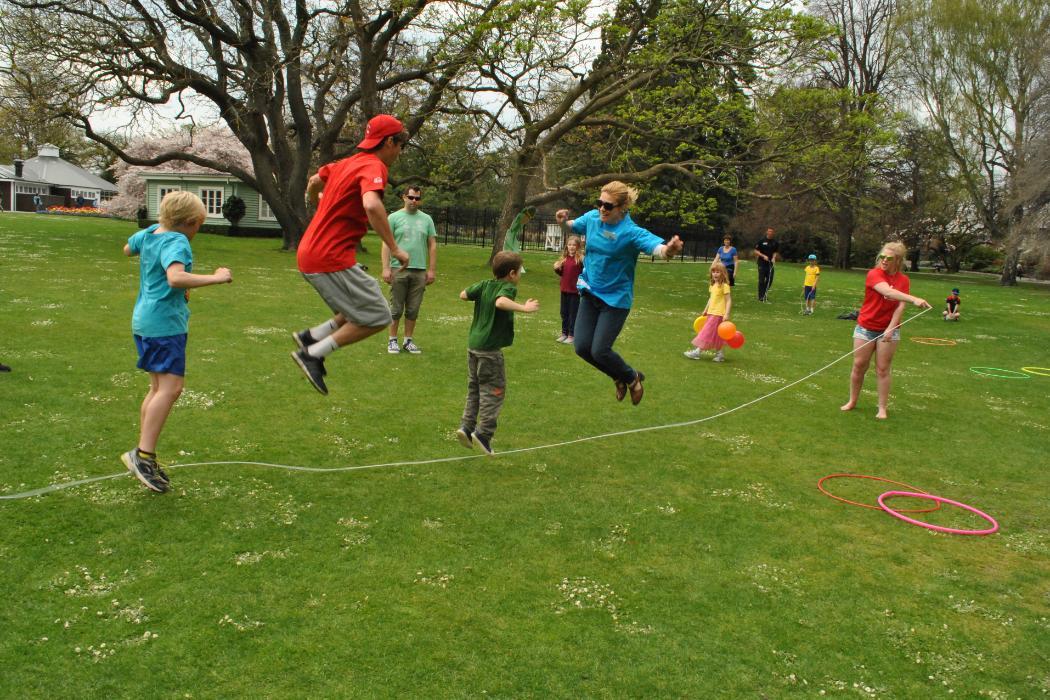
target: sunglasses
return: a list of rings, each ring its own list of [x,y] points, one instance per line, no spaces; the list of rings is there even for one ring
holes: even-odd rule
[[[406,199],[413,201],[421,201],[422,197],[420,196],[406,195]]]
[[[895,259],[895,255],[891,255],[879,254],[876,259],[878,261],[887,260],[891,260]]]
[[[604,201],[599,199],[596,203],[596,208],[602,209],[606,211],[611,211],[619,206],[613,203]]]

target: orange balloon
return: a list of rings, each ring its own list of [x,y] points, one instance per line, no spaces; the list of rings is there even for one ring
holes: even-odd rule
[[[727,341],[731,339],[736,332],[736,327],[734,323],[726,321],[724,321],[719,324],[717,332],[720,338]]]
[[[744,343],[745,339],[742,333],[737,330],[732,337],[726,342],[731,348],[736,349],[740,348]]]

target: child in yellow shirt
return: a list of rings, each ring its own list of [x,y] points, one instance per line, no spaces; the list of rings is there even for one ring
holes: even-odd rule
[[[812,315],[814,310],[816,296],[820,273],[820,268],[817,262],[817,256],[814,254],[810,254],[807,259],[807,264],[805,268],[804,291],[805,308],[803,312],[804,315]]]

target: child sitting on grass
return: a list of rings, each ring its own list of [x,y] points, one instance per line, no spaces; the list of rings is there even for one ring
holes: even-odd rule
[[[469,448],[476,446],[488,454],[493,454],[491,443],[505,396],[506,381],[504,360],[501,348],[513,344],[513,312],[533,313],[539,309],[539,301],[529,298],[524,305],[515,302],[523,259],[520,254],[503,250],[495,256],[492,263],[493,279],[478,282],[460,292],[460,299],[475,302],[473,317],[468,339],[468,392],[460,428],[455,432],[462,445]]]
[[[150,490],[161,493],[169,491],[169,479],[157,461],[156,445],[169,413],[182,391],[184,382],[189,311],[187,302],[189,288],[232,282],[231,272],[222,266],[210,275],[192,274],[192,252],[190,243],[205,220],[206,210],[200,198],[186,190],[167,193],[161,202],[159,210],[159,223],[132,235],[124,247],[125,256],[140,256],[140,287],[133,314],[132,328],[139,357],[137,367],[150,373],[150,388],[140,408],[140,435],[137,447],[123,454],[121,458],[126,467]]]
[[[946,308],[941,314],[945,321],[959,321],[961,313],[960,311],[961,301],[958,288],[953,288],[950,295],[946,298]]]

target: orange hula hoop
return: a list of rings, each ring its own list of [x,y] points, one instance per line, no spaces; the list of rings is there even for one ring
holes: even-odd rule
[[[823,487],[823,483],[828,480],[838,478],[854,478],[865,479],[893,484],[906,487],[922,494],[931,495],[924,491],[903,483],[882,477],[848,473],[837,473],[822,477],[817,484],[817,488],[825,495],[835,500],[861,507],[874,510],[884,510],[879,506],[872,505],[849,500],[832,494]],[[926,513],[940,510],[942,504],[935,500],[935,506],[930,508],[901,510],[897,512]]]

